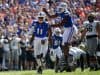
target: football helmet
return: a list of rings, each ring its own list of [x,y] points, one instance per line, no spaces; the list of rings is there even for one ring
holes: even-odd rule
[[[41,19],[45,20],[46,14],[43,12],[39,12],[37,17],[39,18],[37,19]]]
[[[61,34],[61,29],[57,27],[57,28],[54,29],[54,33],[56,36],[60,36]]]
[[[67,3],[63,2],[61,2],[58,6],[58,10],[60,13],[66,11],[67,7],[68,7]]]

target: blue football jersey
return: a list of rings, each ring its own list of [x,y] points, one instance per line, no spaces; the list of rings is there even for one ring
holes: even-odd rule
[[[66,22],[64,23],[64,27],[67,28],[68,27],[72,27],[73,26],[72,19],[69,13],[67,12],[63,12],[61,13],[57,13],[57,15],[61,17],[62,20],[66,18]]]
[[[40,23],[37,21],[32,23],[33,33],[35,37],[44,38],[42,37],[47,37],[48,35],[48,30],[50,26],[49,24],[45,22],[41,23]]]
[[[52,48],[55,49],[59,47],[60,45],[61,47],[62,41],[62,36],[58,36],[54,35],[52,37]]]

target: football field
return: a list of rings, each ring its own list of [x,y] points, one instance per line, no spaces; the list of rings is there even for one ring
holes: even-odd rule
[[[78,69],[74,72],[65,72],[59,73],[55,73],[54,70],[44,70],[42,75],[100,75],[100,70],[98,71],[94,71],[88,72],[90,71],[86,70],[83,72],[80,71],[80,69]],[[37,74],[36,71],[7,71],[5,72],[0,72],[0,75],[39,75],[41,74]]]

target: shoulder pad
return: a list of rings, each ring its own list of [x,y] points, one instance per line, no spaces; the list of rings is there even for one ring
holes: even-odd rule
[[[34,21],[32,24],[32,26],[35,26],[36,25],[38,21]]]
[[[64,12],[68,15],[72,14],[67,10]]]
[[[60,34],[61,39],[62,38],[62,34]]]

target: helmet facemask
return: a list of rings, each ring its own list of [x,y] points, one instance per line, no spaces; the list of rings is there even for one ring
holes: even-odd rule
[[[94,22],[95,16],[93,14],[89,14],[88,19],[89,22]]]

